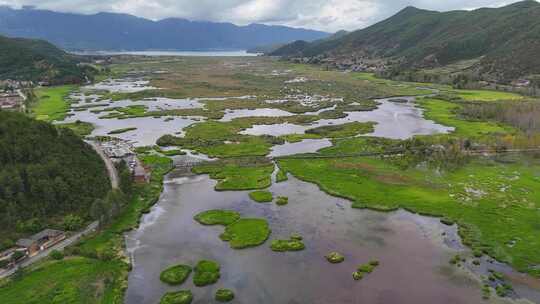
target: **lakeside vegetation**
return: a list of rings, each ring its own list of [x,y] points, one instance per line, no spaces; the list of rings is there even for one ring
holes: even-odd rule
[[[280,167],[288,172],[305,181],[317,183],[325,192],[351,200],[353,208],[367,208],[384,211],[401,208],[427,215],[443,217],[459,224],[460,233],[465,244],[483,252],[501,261],[507,262],[521,271],[539,275],[531,266],[540,261],[537,249],[540,245],[538,232],[535,227],[537,221],[535,213],[530,211],[537,209],[540,201],[539,194],[534,189],[539,180],[540,164],[538,160],[532,159],[508,164],[490,160],[477,159],[456,170],[439,174],[435,171],[419,168],[401,169],[387,160],[376,158],[356,157],[344,159],[279,160]],[[518,239],[514,247],[507,245]]]

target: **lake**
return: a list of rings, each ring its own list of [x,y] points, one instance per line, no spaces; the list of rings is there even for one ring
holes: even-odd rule
[[[260,54],[254,53],[249,53],[245,50],[237,50],[233,51],[221,50],[210,51],[212,50],[204,51],[183,51],[165,50],[161,51],[155,50],[148,50],[146,51],[95,51],[77,52],[73,52],[74,54],[83,55],[103,55],[107,56],[120,55],[126,55],[149,56],[174,56],[197,57],[250,57],[257,56]]]

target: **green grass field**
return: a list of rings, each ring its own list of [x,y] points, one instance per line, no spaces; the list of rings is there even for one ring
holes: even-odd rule
[[[37,102],[31,106],[31,110],[36,119],[49,122],[54,121],[63,121],[69,109],[69,103],[65,98],[78,87],[73,85],[63,85],[65,86],[48,87],[44,87],[34,90],[37,98]]]
[[[462,99],[468,101],[485,101],[487,102],[500,100],[515,101],[523,99],[523,96],[513,93],[497,91],[485,90],[452,90],[451,92],[455,94]]]
[[[503,134],[515,131],[512,128],[492,122],[478,121],[471,121],[458,118],[456,112],[460,106],[459,104],[441,100],[439,99],[431,99],[427,98],[425,99],[420,99],[418,102],[421,107],[425,109],[424,117],[446,126],[450,126],[455,128],[454,135],[466,137],[474,137],[483,136],[495,133]]]
[[[105,261],[80,257],[76,257],[60,261],[48,261],[35,266],[33,270],[18,280],[11,282],[4,286],[0,287],[0,298],[2,304],[34,304],[49,303],[53,304],[120,303],[123,296],[123,277],[127,272],[127,267],[123,262]]]

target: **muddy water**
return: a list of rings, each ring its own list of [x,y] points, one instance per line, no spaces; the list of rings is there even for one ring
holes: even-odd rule
[[[215,183],[206,176],[184,177],[175,178],[173,173],[166,179],[165,189],[160,201],[142,221],[141,227],[127,236],[127,245],[134,262],[125,303],[157,303],[165,292],[181,289],[167,286],[159,281],[159,274],[165,268],[176,263],[194,264],[200,259],[214,259],[222,264],[222,278],[213,286],[197,288],[189,280],[181,288],[191,289],[195,296],[194,303],[210,303],[217,288],[232,288],[238,297],[233,303],[350,303],[481,303],[481,295],[478,283],[449,265],[448,261],[457,251],[445,245],[457,242],[456,229],[441,225],[438,220],[403,212],[383,213],[351,209],[348,201],[326,195],[315,186],[292,178],[287,182],[273,185],[270,190],[276,195],[289,196],[289,205],[280,208],[273,204],[260,205],[250,201],[247,192],[216,192],[212,190]],[[237,210],[247,217],[264,217],[269,221],[272,231],[270,239],[287,237],[294,232],[303,234],[307,250],[291,253],[274,253],[269,248],[270,241],[256,248],[235,251],[218,237],[224,228],[201,226],[192,219],[194,215],[203,211],[218,208]],[[382,264],[362,281],[354,281],[351,275],[357,265],[368,261],[377,258]],[[346,257],[346,262],[333,266],[322,257],[330,251],[341,251]]]

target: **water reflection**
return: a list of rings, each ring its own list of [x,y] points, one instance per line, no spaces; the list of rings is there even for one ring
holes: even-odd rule
[[[235,303],[449,303],[478,303],[482,300],[478,282],[448,264],[448,260],[456,251],[444,245],[444,238],[457,238],[455,228],[441,225],[437,219],[423,217],[405,212],[381,213],[364,210],[351,210],[349,202],[325,194],[312,185],[292,178],[287,182],[273,185],[271,190],[276,195],[289,196],[289,205],[280,208],[273,204],[261,205],[250,202],[246,192],[216,192],[211,190],[216,183],[205,176],[175,178],[173,173],[167,180],[164,193],[155,211],[143,218],[143,229],[130,232],[127,243],[134,260],[134,268],[130,275],[126,303],[156,303],[165,292],[179,289],[167,286],[159,281],[160,271],[174,263],[195,264],[198,259],[206,258],[218,260],[222,265],[222,277],[216,285],[204,288],[196,288],[188,281],[181,287],[191,289],[195,295],[195,303],[207,303],[212,301],[214,291],[218,288],[233,288],[237,296]],[[246,250],[233,250],[218,237],[223,228],[201,226],[192,219],[199,212],[217,208],[235,209],[246,216],[264,217],[269,220],[272,230],[272,238],[285,238],[294,232],[303,234],[307,248],[304,252],[274,253],[268,248],[269,244]],[[371,259],[379,259],[382,265],[364,280],[357,282],[350,276],[357,265]],[[330,251],[339,251],[346,255],[346,262],[332,266],[322,257]]]

